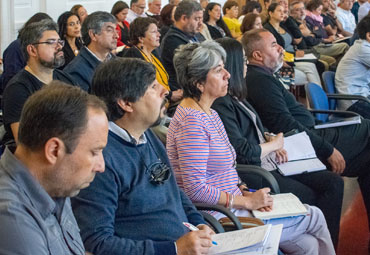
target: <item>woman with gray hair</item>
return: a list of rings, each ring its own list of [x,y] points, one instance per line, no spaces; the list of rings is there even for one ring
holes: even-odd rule
[[[225,50],[217,43],[212,41],[206,41],[199,44],[189,44],[181,46],[176,52],[174,58],[174,64],[177,74],[179,84],[184,88],[184,98],[178,107],[169,127],[167,138],[167,152],[179,185],[193,202],[222,205],[232,210],[236,216],[252,216],[250,210],[268,211],[272,209],[273,199],[269,194],[270,188],[265,188],[252,192],[246,191],[247,187],[240,182],[236,170],[236,152],[230,143],[223,124],[218,115],[211,107],[215,99],[225,96],[228,91],[228,82],[230,75],[224,67],[226,56]],[[280,245],[280,248],[288,254],[335,254],[334,249],[324,217],[320,209],[306,205],[309,214],[295,217],[268,220],[264,220],[264,224],[284,224]],[[220,219],[223,214],[213,213],[216,218]]]

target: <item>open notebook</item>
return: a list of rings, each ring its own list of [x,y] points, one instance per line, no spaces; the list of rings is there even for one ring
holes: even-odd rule
[[[284,148],[287,152],[288,158],[288,162],[278,165],[278,169],[281,174],[285,176],[294,175],[308,172],[312,172],[316,171],[325,170],[326,166],[317,158],[316,154],[309,137],[306,132],[303,132],[284,138]]]
[[[281,234],[283,225],[281,224],[273,226],[270,224],[262,226],[256,227],[240,230],[228,232],[217,234],[212,237],[213,241],[217,242],[217,245],[213,245],[209,250],[209,254],[233,254],[256,255],[273,255],[277,254]]]
[[[291,217],[295,216],[304,215],[308,212],[306,208],[302,203],[294,194],[290,193],[284,193],[282,194],[272,195],[273,199],[274,199],[272,211],[266,212],[261,212],[257,210],[253,210],[252,212],[255,217],[261,219],[267,219],[280,218]]]

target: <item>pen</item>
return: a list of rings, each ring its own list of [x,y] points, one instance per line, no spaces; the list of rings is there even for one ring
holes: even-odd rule
[[[199,229],[190,223],[184,222],[182,223],[191,231],[198,231]],[[212,244],[217,245],[217,242],[213,241],[212,240]]]
[[[242,189],[245,191],[251,192],[255,192],[258,190],[247,188]],[[275,195],[275,193],[271,192],[267,193],[270,195]]]

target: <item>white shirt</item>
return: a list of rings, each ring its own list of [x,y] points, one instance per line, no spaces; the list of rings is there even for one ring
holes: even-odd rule
[[[358,12],[358,21],[359,23],[361,19],[365,17],[369,13],[370,9],[370,4],[369,2],[365,2],[367,3],[362,4],[359,9]]]
[[[350,10],[348,11],[338,7],[336,13],[336,15],[338,19],[342,25],[344,30],[353,34],[356,27],[355,17],[354,16]]]
[[[353,44],[341,60],[338,65],[335,77],[335,85],[338,93],[343,94],[362,95],[360,96],[370,97],[370,42],[360,39]],[[345,110],[354,103],[357,101],[344,100],[340,100],[338,106],[339,110]]]
[[[135,19],[138,17],[146,17],[148,16],[144,13],[146,12],[144,12],[140,15],[136,13],[130,9],[129,8],[128,13],[126,19],[127,22],[130,23]]]

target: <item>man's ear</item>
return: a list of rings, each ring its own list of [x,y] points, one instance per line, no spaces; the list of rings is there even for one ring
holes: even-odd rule
[[[121,108],[122,109],[126,112],[133,112],[133,106],[132,108],[133,103],[125,101],[121,99],[120,98],[117,102],[117,103]]]
[[[29,56],[33,56],[33,57],[37,56],[37,50],[36,48],[37,46],[30,44],[26,46],[26,48]]]
[[[97,41],[96,35],[91,28],[88,32],[89,36],[91,41]]]
[[[263,61],[263,57],[261,51],[257,50],[255,50],[254,52],[253,50],[252,56],[254,60],[259,61]]]
[[[188,18],[185,14],[180,17],[180,21],[183,23],[187,23]]]
[[[366,35],[366,39],[369,43],[370,41],[370,32],[367,32]]]
[[[56,137],[52,137],[54,138],[51,138],[45,143],[44,148],[45,157],[47,161],[51,164],[56,164],[59,158],[60,158],[66,154],[66,149],[63,141],[60,139]]]

